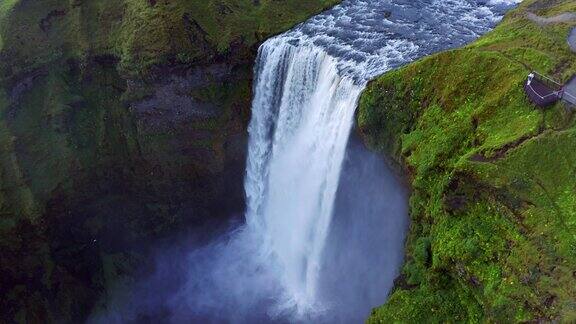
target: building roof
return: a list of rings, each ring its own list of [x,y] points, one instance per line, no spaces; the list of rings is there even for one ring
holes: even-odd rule
[[[533,78],[529,78],[525,84],[524,88],[527,95],[532,102],[537,105],[541,107],[546,107],[555,103],[562,98],[562,86],[554,81],[543,76],[533,72],[532,74]]]

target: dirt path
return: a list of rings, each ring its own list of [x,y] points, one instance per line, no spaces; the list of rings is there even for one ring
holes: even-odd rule
[[[556,16],[550,17],[542,17],[530,12],[528,13],[527,14],[527,18],[532,21],[538,24],[543,26],[545,25],[557,23],[572,22],[576,22],[576,14],[574,13],[563,13]]]
[[[564,86],[565,94],[563,99],[568,102],[574,105],[576,105],[576,76],[575,76]]]
[[[532,21],[542,26],[558,23],[576,22],[576,13],[564,13],[551,17],[542,17],[530,12],[527,13],[527,18]],[[576,28],[574,28],[570,34],[567,40],[569,45],[573,52],[576,52]]]
[[[576,106],[576,75],[572,77],[572,78],[565,86],[565,91],[569,95],[565,95],[564,99],[572,104]],[[576,53],[576,27],[574,28],[573,28],[568,38],[568,43],[572,51]]]

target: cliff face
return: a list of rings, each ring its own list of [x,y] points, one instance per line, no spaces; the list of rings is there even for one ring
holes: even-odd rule
[[[115,279],[134,270],[147,242],[209,218],[224,217],[243,208],[243,180],[248,118],[250,114],[252,67],[258,43],[271,35],[282,31],[338,1],[334,0],[257,1],[245,0],[181,1],[177,0],[123,1],[9,0],[0,3],[0,293],[0,311],[3,320],[27,322],[60,321],[80,322]]]
[[[576,173],[576,124],[573,110],[561,103],[542,111],[528,101],[523,91],[523,84],[529,72],[534,69],[565,81],[576,72],[576,55],[570,51],[566,39],[575,22],[540,25],[527,18],[527,12],[549,16],[576,9],[574,1],[524,1],[517,10],[510,13],[496,29],[470,46],[432,56],[386,75],[371,83],[362,97],[358,114],[359,131],[370,146],[392,157],[408,176],[412,187],[410,203],[411,227],[407,244],[407,259],[394,291],[386,305],[374,310],[370,323],[400,322],[483,321],[497,322],[551,320],[575,321],[576,317],[576,235]]]

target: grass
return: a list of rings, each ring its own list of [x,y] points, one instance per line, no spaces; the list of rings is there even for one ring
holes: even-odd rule
[[[434,55],[386,75],[371,83],[361,98],[357,119],[360,132],[371,147],[391,156],[409,176],[412,188],[410,211],[412,223],[407,242],[407,259],[395,289],[386,304],[374,310],[369,322],[441,322],[445,321],[492,322],[551,320],[572,321],[576,319],[576,292],[572,270],[576,268],[576,204],[576,188],[573,182],[576,166],[574,114],[561,104],[545,110],[536,109],[524,96],[522,85],[529,71],[535,69],[564,81],[576,72],[576,62],[566,43],[567,32],[574,24],[539,26],[524,18],[527,8],[540,1],[524,1],[518,9],[510,13],[495,30],[467,47]],[[571,6],[572,1],[558,1],[549,11],[559,12]]]
[[[6,0],[0,3],[0,22],[3,22],[6,18],[6,17],[14,6],[19,0]],[[0,52],[3,48],[3,39],[1,33],[0,36]],[[5,29],[5,25],[4,23],[0,23],[0,30],[4,30]]]
[[[338,2],[338,0],[324,0],[308,1],[304,0],[286,1],[263,0],[257,2],[249,0],[173,1],[160,0],[154,6],[148,1],[133,0],[111,1],[98,0],[85,2],[61,0],[33,1],[9,0],[0,4],[0,55],[4,64],[0,64],[1,76],[5,78],[21,74],[62,58],[74,58],[80,60],[97,55],[112,55],[119,58],[122,71],[127,75],[140,75],[153,65],[175,62],[188,63],[211,59],[216,56],[233,54],[237,56],[243,51],[250,56],[254,45],[273,34],[287,29],[311,15]]]

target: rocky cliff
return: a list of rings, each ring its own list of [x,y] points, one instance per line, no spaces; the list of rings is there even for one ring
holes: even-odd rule
[[[410,204],[411,227],[407,244],[407,260],[388,302],[373,312],[370,323],[407,322],[442,322],[446,320],[476,322],[575,321],[576,317],[576,191],[576,123],[573,109],[561,102],[548,109],[538,109],[528,101],[522,87],[529,72],[534,69],[564,82],[576,73],[576,54],[571,52],[566,39],[575,25],[574,21],[541,24],[531,19],[528,12],[546,18],[576,10],[574,1],[526,0],[493,31],[467,47],[438,54],[387,74],[370,84],[362,97],[357,118],[360,133],[370,146],[390,157],[409,179],[412,189]]]
[[[258,43],[333,4],[337,0],[214,0],[204,1],[156,0],[50,0],[46,1],[8,0],[0,3],[0,294],[0,313],[4,322],[82,321],[116,277],[133,272],[138,266],[147,242],[212,218],[226,217],[243,209],[243,182],[247,124],[250,114],[252,67]]]

